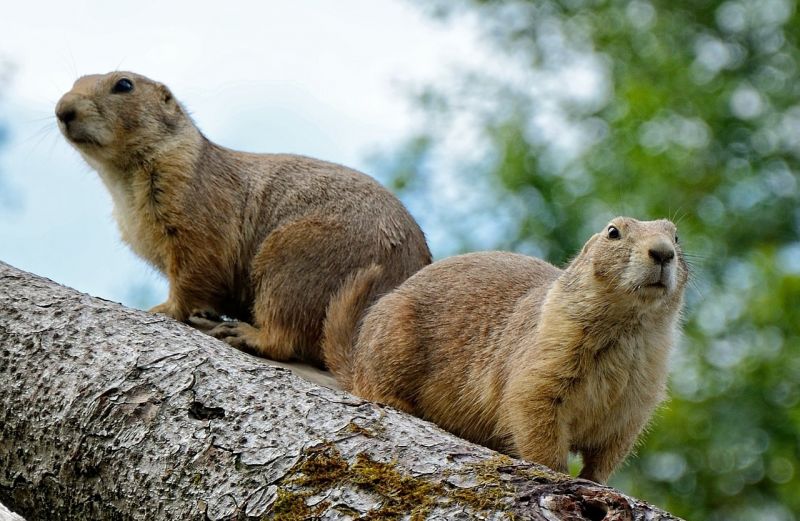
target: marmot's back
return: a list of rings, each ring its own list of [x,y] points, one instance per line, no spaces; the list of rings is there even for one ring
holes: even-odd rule
[[[444,338],[448,352],[461,353],[465,344],[477,337],[489,337],[493,343],[503,331],[503,325],[523,297],[534,287],[547,287],[560,273],[559,269],[539,259],[509,252],[479,252],[460,255],[441,260],[412,276],[393,293],[398,297],[405,299],[413,306],[420,342],[426,345],[429,335],[435,335],[437,344]],[[369,315],[376,315],[389,308],[378,302]],[[370,319],[366,320],[361,334],[368,334]],[[447,359],[432,362],[447,364]]]

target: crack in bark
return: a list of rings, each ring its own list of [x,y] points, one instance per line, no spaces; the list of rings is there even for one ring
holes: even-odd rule
[[[150,368],[163,361],[172,360],[178,360],[185,359],[191,352],[178,352],[164,355],[156,359],[145,364],[140,364],[138,356],[136,362],[135,367],[140,370],[146,370]]]
[[[225,417],[225,410],[221,407],[208,407],[196,400],[190,404],[188,412],[190,418],[197,420],[207,420],[220,419]]]

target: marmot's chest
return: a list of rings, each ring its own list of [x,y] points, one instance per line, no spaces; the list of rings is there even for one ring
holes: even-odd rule
[[[123,241],[132,248],[135,253],[149,262],[164,273],[167,267],[167,252],[169,239],[163,228],[154,222],[149,216],[130,212],[116,206],[114,213]]]
[[[168,250],[171,238],[167,231],[170,225],[165,220],[166,212],[159,201],[152,199],[151,188],[145,179],[140,180],[135,177],[127,182],[119,176],[101,175],[112,196],[114,207],[113,214],[121,234],[121,238],[132,248],[135,253],[163,272],[167,269]]]
[[[658,333],[651,331],[620,338],[592,359],[569,397],[570,425],[573,441],[578,442],[584,438],[595,439],[602,432],[615,429],[611,426],[620,423],[625,424],[630,417],[638,415],[642,409],[652,409],[662,398],[666,382],[666,345],[662,342],[653,342],[652,336]]]

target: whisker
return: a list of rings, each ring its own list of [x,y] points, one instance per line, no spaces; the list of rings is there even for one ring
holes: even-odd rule
[[[70,58],[69,62],[71,67],[72,67],[72,74],[73,78],[77,78],[78,76],[78,70],[74,55],[69,45],[67,45],[67,51],[69,54],[69,58]]]
[[[686,261],[699,261],[703,263],[704,263],[710,258],[708,255],[704,255],[699,253],[691,253],[687,254],[685,253],[684,252],[683,257]]]
[[[670,218],[670,219],[676,226],[680,227],[685,218],[687,214],[684,210],[682,206],[679,206],[674,213]]]
[[[705,300],[705,295],[700,285],[699,280],[695,277],[690,276],[688,280],[687,285],[689,288],[691,290],[697,295],[699,300]]]
[[[57,117],[53,114],[49,115],[38,118],[33,118],[21,121],[23,122],[21,123],[38,123],[44,121],[54,121]]]
[[[22,139],[19,144],[23,145],[28,144],[35,139],[37,140],[37,143],[50,132],[54,129],[54,125],[46,124],[40,127],[39,129],[32,133],[27,137]]]

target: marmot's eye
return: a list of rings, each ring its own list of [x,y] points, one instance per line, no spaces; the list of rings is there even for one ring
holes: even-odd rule
[[[127,93],[132,91],[134,86],[132,81],[126,78],[122,78],[115,83],[112,89],[112,93]]]
[[[676,234],[674,237],[674,242],[677,244],[679,244],[679,236]]]
[[[607,235],[609,239],[619,239],[621,238],[621,234],[618,228],[612,225],[610,225],[607,230]]]

